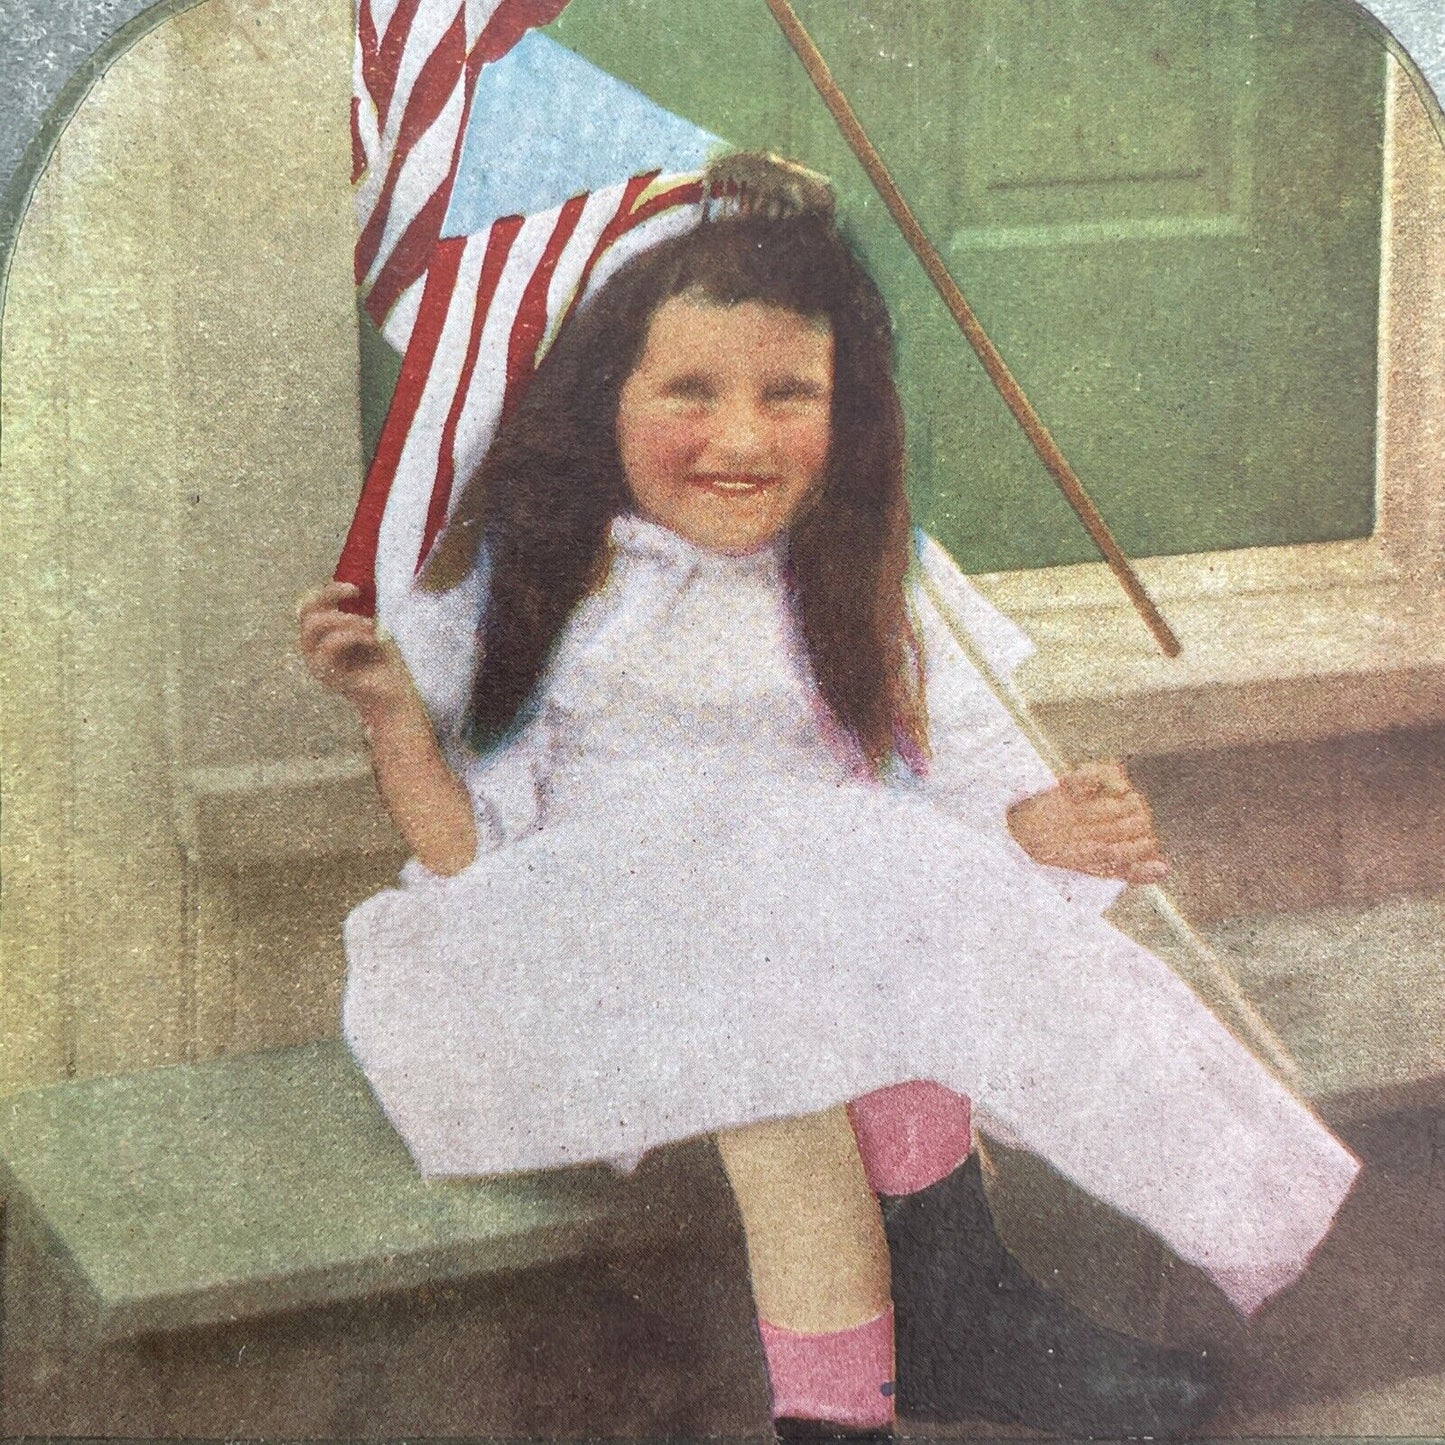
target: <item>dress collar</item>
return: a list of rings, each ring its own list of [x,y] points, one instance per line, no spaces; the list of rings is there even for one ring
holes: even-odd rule
[[[749,575],[770,575],[780,573],[785,545],[779,541],[745,554],[734,554],[701,547],[663,526],[631,513],[623,513],[612,518],[610,540],[614,548],[623,555],[653,559],[690,573],[703,570]]]

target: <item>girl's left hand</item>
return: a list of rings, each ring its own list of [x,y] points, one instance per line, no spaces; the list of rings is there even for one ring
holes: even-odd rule
[[[1036,862],[1136,884],[1159,883],[1168,873],[1147,803],[1133,785],[1122,765],[1113,761],[1087,764],[1060,778],[1059,786],[1021,801],[1008,811],[1008,826],[1015,839]]]

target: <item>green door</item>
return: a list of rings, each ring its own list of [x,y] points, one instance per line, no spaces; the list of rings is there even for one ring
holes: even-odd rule
[[[1372,527],[1376,330],[1385,51],[1343,0],[800,0],[798,8],[927,230],[1129,553],[1141,555],[1368,535]],[[890,223],[760,0],[573,0],[551,33],[660,102],[741,146],[788,152],[831,175],[840,188],[847,226],[887,294],[898,325],[916,515],[973,571],[1084,560],[1095,556]]]

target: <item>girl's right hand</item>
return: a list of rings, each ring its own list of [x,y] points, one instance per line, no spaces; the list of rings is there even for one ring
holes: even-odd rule
[[[332,581],[304,594],[297,606],[299,648],[310,672],[322,685],[348,699],[366,722],[408,701],[412,691],[411,679],[396,643],[379,631],[375,620],[342,610],[341,604],[360,595],[356,585]]]

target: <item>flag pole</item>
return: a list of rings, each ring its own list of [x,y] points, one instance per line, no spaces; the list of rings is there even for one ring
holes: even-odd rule
[[[1187,922],[1163,888],[1152,884],[1132,887],[1110,911],[1114,925],[1127,934],[1141,907],[1153,916],[1179,947],[1178,955],[1165,961],[1196,990],[1210,1010],[1236,1034],[1291,1092],[1301,1093],[1302,1081],[1299,1065],[1291,1052],[1250,1001],[1227,964]],[[1063,758],[1034,718],[1016,684],[992,665],[924,564],[917,572],[923,591],[948,628],[963,653],[1048,766],[1059,776],[1068,768]]]
[[[1166,655],[1174,658],[1181,651],[1179,642],[1149,596],[1084,487],[1008,367],[917,220],[789,0],[765,1],[866,173],[1008,407]],[[1230,1024],[1258,1056],[1289,1088],[1300,1089],[1299,1063],[1247,998],[1227,965],[1189,925],[1164,890],[1154,884],[1130,890],[1180,946],[1186,971],[1209,1007]],[[979,651],[967,629],[924,571],[924,589],[974,666],[1048,765],[1057,773],[1066,769],[1064,760],[1032,716],[1019,690],[995,671]]]
[[[939,254],[926,235],[789,0],[765,0],[769,8],[885,205],[1012,414],[1164,653],[1171,658],[1180,655],[1181,645],[1118,545],[1104,519],[952,277]]]

